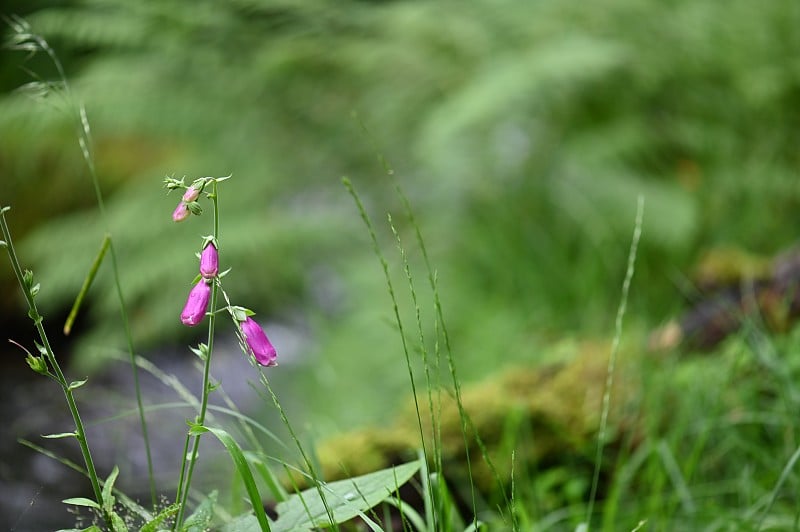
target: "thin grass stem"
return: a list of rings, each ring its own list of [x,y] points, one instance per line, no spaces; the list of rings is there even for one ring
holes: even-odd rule
[[[585,523],[588,531],[590,524],[599,485],[599,481],[602,462],[602,455],[605,444],[606,434],[610,409],[610,402],[616,364],[622,333],[623,320],[626,310],[630,287],[635,269],[635,264],[639,240],[641,236],[644,211],[644,196],[639,195],[637,203],[637,208],[633,235],[629,252],[626,272],[621,291],[621,299],[617,311],[615,322],[615,332],[612,342],[606,375],[605,389],[603,397],[600,423],[598,433],[591,490],[587,509]]]

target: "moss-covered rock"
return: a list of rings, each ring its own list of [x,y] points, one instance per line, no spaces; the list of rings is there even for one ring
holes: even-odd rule
[[[467,480],[466,456],[469,452],[474,484],[481,490],[490,491],[497,481],[506,485],[511,475],[511,450],[515,451],[517,463],[556,465],[579,462],[592,464],[606,385],[610,344],[587,342],[576,346],[573,357],[562,362],[539,366],[516,366],[461,388],[461,398],[467,429],[467,447],[462,431],[462,417],[453,392],[433,390],[431,395],[435,424],[432,420],[428,395],[423,393],[418,398],[420,413],[418,422],[416,406],[410,403],[387,428],[368,427],[345,433],[322,442],[317,449],[324,479],[333,480],[366,473],[406,460],[420,448],[420,421],[429,455],[433,455],[433,433],[438,433],[445,474],[453,481]],[[629,362],[630,352],[620,356],[614,377],[605,443],[611,448],[625,434],[635,430],[638,407],[639,387]],[[487,464],[475,435],[476,431],[492,465]]]

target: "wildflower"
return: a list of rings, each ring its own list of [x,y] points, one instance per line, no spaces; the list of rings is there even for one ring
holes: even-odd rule
[[[190,212],[186,204],[182,200],[177,206],[172,215],[173,221],[178,222],[185,220],[189,216]]]
[[[188,326],[196,326],[202,321],[207,309],[211,291],[211,287],[205,281],[201,279],[190,292],[186,303],[181,315],[181,319],[182,323]]]
[[[200,258],[200,272],[203,278],[208,279],[214,278],[218,274],[219,268],[219,261],[218,252],[213,242],[209,242],[202,251]]]
[[[196,200],[199,196],[200,190],[194,187],[195,186],[191,186],[186,189],[186,191],[182,197],[182,201],[187,204]]]
[[[241,329],[248,347],[258,363],[263,366],[277,366],[276,359],[277,355],[274,347],[269,340],[263,330],[249,315],[244,321],[240,323]]]

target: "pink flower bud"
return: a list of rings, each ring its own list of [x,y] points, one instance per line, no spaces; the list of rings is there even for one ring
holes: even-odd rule
[[[186,190],[182,198],[183,202],[188,203],[196,200],[199,196],[200,190],[190,186]]]
[[[180,202],[174,211],[172,215],[173,221],[178,222],[185,220],[190,214],[189,210],[187,206],[184,202]]]
[[[269,367],[277,365],[276,358],[277,357],[276,350],[267,337],[263,330],[251,317],[247,317],[240,325],[247,345],[250,351],[260,365]]]
[[[184,308],[181,314],[181,319],[182,323],[188,326],[196,326],[202,321],[206,313],[211,292],[211,286],[201,279],[191,290]]]
[[[213,278],[218,274],[219,268],[219,263],[218,252],[215,246],[212,242],[209,242],[203,250],[200,257],[200,272],[202,276],[207,279]]]

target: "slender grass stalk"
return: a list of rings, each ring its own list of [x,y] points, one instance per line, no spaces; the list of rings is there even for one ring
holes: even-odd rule
[[[440,424],[440,418],[434,408],[432,389],[433,385],[430,373],[430,367],[427,348],[421,316],[421,312],[407,254],[398,231],[393,223],[391,215],[387,215],[387,219],[392,232],[395,237],[401,257],[415,312],[416,322],[419,336],[426,386],[426,390],[431,426],[431,435],[433,439],[433,452],[434,472],[442,473],[441,464],[441,443],[440,439],[441,433],[437,428]],[[439,517],[438,505],[434,504],[432,514],[433,528],[438,529],[437,524]],[[442,491],[444,484],[439,482],[438,488]],[[440,492],[439,501],[443,498]]]
[[[183,452],[176,501],[180,506],[173,530],[178,530],[182,524],[185,512],[189,489],[191,485],[192,477],[198,454],[201,432],[193,436],[187,431]],[[208,399],[210,392],[210,366],[213,352],[216,317],[216,309],[219,280],[217,276],[212,284],[210,307],[208,314],[209,318],[207,342],[204,364],[200,410],[194,422],[198,425],[203,425],[208,407]],[[212,191],[209,195],[213,206],[213,235],[216,242],[219,238],[219,214],[217,181],[212,182]],[[187,454],[191,437],[194,437],[191,454],[187,468]]]
[[[599,426],[592,484],[586,515],[585,523],[587,531],[589,528],[599,485],[599,480],[602,463],[602,453],[604,448],[610,408],[611,391],[614,380],[615,368],[621,339],[623,319],[626,311],[629,292],[634,272],[638,246],[641,235],[644,210],[644,196],[639,195],[638,199],[634,230],[628,257],[626,273],[621,290],[621,299],[617,311],[615,322],[615,332],[612,343],[607,369],[604,395],[602,401],[601,419]]]
[[[339,527],[335,519],[333,511],[330,506],[324,493],[323,487],[318,475],[310,459],[287,417],[283,408],[272,388],[265,374],[263,369],[259,368],[260,377],[260,381],[268,391],[273,402],[278,410],[282,421],[289,431],[292,438],[299,451],[310,474],[310,478],[314,485],[319,495],[328,517],[334,529],[338,531]],[[306,508],[307,513],[309,508]]]
[[[437,276],[429,257],[426,245],[409,200],[405,193],[393,177],[394,173],[388,170],[387,174],[392,178],[396,192],[400,198],[410,222],[415,229],[416,238],[427,270],[429,283],[433,294],[436,313],[437,323],[441,328],[441,332],[445,345],[445,352],[460,419],[462,436],[464,443],[466,467],[470,486],[473,521],[472,525],[476,530],[479,525],[477,517],[477,503],[470,456],[470,448],[467,428],[470,423],[461,398],[461,390],[455,362],[447,329],[439,293]],[[499,485],[499,478],[483,445],[476,430],[475,435],[483,454],[483,458],[494,472]],[[439,367],[440,353],[437,339],[436,353],[437,373]],[[517,530],[516,522],[512,519],[513,530]],[[438,403],[441,409],[441,398]],[[441,469],[441,456],[439,456],[440,464]],[[439,433],[439,442],[442,437]]]
[[[137,367],[135,361],[135,350],[120,276],[117,256],[107,217],[104,200],[96,170],[94,159],[92,138],[87,115],[84,106],[74,97],[63,66],[57,55],[42,36],[32,33],[27,23],[19,17],[13,17],[9,22],[15,34],[16,45],[23,48],[28,44],[45,52],[55,67],[61,82],[67,104],[74,106],[78,139],[84,161],[88,168],[101,218],[106,228],[105,238],[108,240],[114,283],[119,303],[120,313],[126,339],[131,367],[142,435],[145,447],[151,501],[154,508],[157,502],[151,450]]]
[[[428,456],[425,434],[422,424],[420,408],[415,379],[411,363],[410,352],[402,319],[400,315],[398,302],[389,271],[388,263],[382,252],[372,223],[358,195],[349,179],[343,178],[343,184],[353,198],[360,215],[369,233],[373,245],[373,249],[381,264],[388,290],[392,303],[396,322],[398,326],[414,401],[416,415],[423,453]],[[430,499],[432,507],[434,502],[433,494],[429,492],[425,495]]]
[[[0,211],[0,228],[3,234],[4,242],[14,273],[26,299],[29,309],[28,315],[33,321],[38,333],[49,366],[54,373],[48,369],[46,374],[58,382],[62,389],[75,425],[75,437],[78,441],[97,504],[104,508],[102,491],[85,433],[85,429],[80,416],[77,404],[74,398],[73,391],[79,384],[73,385],[68,382],[51,347],[43,325],[43,318],[39,312],[34,299],[35,295],[30,282],[26,282],[24,274],[20,266],[15,250],[11,234],[4,214],[11,207],[2,207]],[[108,525],[112,522],[103,508],[103,517]]]

